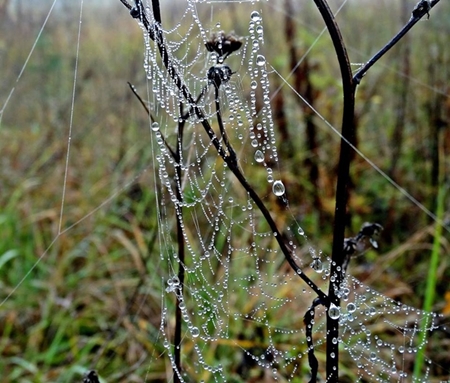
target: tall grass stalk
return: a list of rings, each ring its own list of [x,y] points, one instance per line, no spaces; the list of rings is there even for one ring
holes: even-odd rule
[[[443,226],[442,222],[444,215],[444,205],[446,190],[446,186],[443,181],[444,177],[444,166],[441,166],[440,179],[437,199],[436,214],[437,219],[429,269],[427,277],[427,281],[423,309],[426,312],[431,312],[434,301],[437,282],[437,270],[439,263],[439,257]],[[417,353],[413,372],[414,380],[419,382],[421,379],[421,373],[425,356],[425,347],[423,346]],[[427,337],[430,316],[426,316],[426,320],[422,322],[420,332],[419,345],[425,345]],[[442,157],[443,152],[441,144],[440,157]]]

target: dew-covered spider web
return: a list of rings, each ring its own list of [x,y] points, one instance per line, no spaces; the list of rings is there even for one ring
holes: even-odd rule
[[[47,289],[46,284],[33,286],[28,283],[54,256],[58,264],[73,259],[77,272],[98,268],[104,280],[97,289],[71,282],[63,265],[51,278],[61,285],[73,283],[73,292],[61,297],[58,288],[47,287],[67,317],[87,316],[78,330],[87,338],[59,350],[51,340],[46,346],[54,353],[85,353],[96,357],[77,360],[75,372],[95,370],[104,381],[247,382],[302,382],[310,380],[311,368],[308,358],[312,347],[319,364],[317,381],[326,382],[326,315],[339,318],[340,374],[343,382],[437,382],[449,376],[446,357],[434,361],[436,337],[447,338],[437,346],[447,353],[450,342],[444,316],[410,306],[406,282],[396,281],[388,266],[400,256],[393,250],[383,259],[378,248],[383,248],[382,239],[367,238],[355,244],[359,256],[352,259],[338,292],[342,307],[315,307],[313,322],[303,323],[317,295],[298,274],[305,275],[326,294],[330,277],[330,245],[324,247],[313,230],[321,232],[325,220],[330,229],[331,214],[310,219],[312,199],[302,197],[312,188],[320,189],[322,197],[334,194],[334,176],[312,185],[300,180],[306,161],[296,146],[297,136],[305,135],[309,120],[323,133],[320,144],[328,145],[322,161],[337,161],[341,107],[334,93],[341,90],[333,53],[321,57],[320,51],[333,52],[320,18],[313,5],[295,1],[178,1],[168,5],[161,1],[161,25],[150,0],[131,4],[131,16],[125,7],[118,8],[127,18],[127,28],[142,29],[138,39],[133,35],[132,73],[143,73],[139,84],[130,84],[130,89],[119,88],[122,109],[110,113],[100,98],[89,99],[89,92],[99,85],[89,82],[97,64],[84,68],[82,21],[100,11],[85,16],[82,0],[76,21],[81,25],[74,29],[76,53],[73,74],[73,93],[65,96],[66,120],[65,153],[55,150],[33,171],[37,172],[55,162],[59,171],[42,178],[58,183],[60,213],[40,202],[33,219],[37,226],[52,222],[51,236],[41,238],[35,258],[24,260],[26,267],[18,279],[5,280],[1,305],[7,307],[30,289]],[[375,188],[396,196],[432,221],[417,231],[429,233],[441,223],[448,239],[449,226],[411,190],[407,190],[375,159],[384,149],[380,139],[374,152],[359,145],[355,156],[358,170],[375,181],[361,189]],[[286,71],[288,60],[278,24],[290,14],[299,31],[292,46],[303,51]],[[132,126],[138,114],[141,125],[131,140],[126,139],[126,128],[120,131],[120,146],[105,128],[100,134],[92,130],[113,124],[131,105],[135,105],[134,115],[121,125]],[[2,104],[0,123],[10,125],[13,120],[7,113],[22,82],[26,84],[30,54]],[[352,205],[362,217],[347,235],[355,236],[365,220],[377,221],[366,212],[379,201],[377,192],[367,192],[372,199]],[[130,372],[102,372],[126,343]],[[80,122],[76,103],[84,96],[104,118]],[[87,170],[107,158],[106,146],[119,145],[120,158],[106,163],[107,178]],[[321,90],[320,97],[293,80],[296,70],[315,72],[311,81]],[[413,378],[414,363],[420,350],[425,350],[425,364],[420,379]],[[90,310],[96,300],[109,304],[108,321]],[[364,7],[356,2],[330,1],[337,15],[351,7]],[[84,157],[84,140],[92,137],[100,154]],[[298,268],[293,270],[280,247],[280,241],[288,247]],[[376,106],[381,98],[368,87],[362,90]],[[60,138],[58,130],[42,140],[41,147]],[[79,192],[83,201],[98,197],[98,205],[77,204]],[[17,254],[5,252],[0,271],[4,268]],[[266,206],[273,221],[269,222],[252,192]],[[430,89],[448,103],[448,90]],[[98,263],[87,267],[90,252],[96,255]],[[75,161],[86,161],[84,171],[76,170]],[[64,328],[47,336],[65,338]],[[319,172],[336,172],[336,168],[322,166]],[[321,78],[321,71],[334,73],[330,78]],[[289,94],[280,107],[280,92]],[[331,212],[333,208],[322,202],[321,209]],[[108,81],[115,81],[113,72],[105,74]],[[55,56],[52,70],[60,70]],[[132,259],[123,269],[122,258]],[[70,365],[72,355],[60,363]],[[287,118],[290,126],[279,127]],[[318,152],[311,149],[312,161]]]
[[[152,123],[157,145],[155,153],[161,185],[159,212],[161,240],[161,261],[168,264],[170,274],[162,280],[167,284],[163,298],[163,312],[160,331],[166,352],[180,380],[225,381],[235,374],[249,377],[254,366],[265,379],[289,381],[309,368],[304,359],[307,349],[302,316],[312,293],[303,287],[295,272],[287,267],[274,236],[254,202],[233,176],[199,123],[199,116],[188,112],[189,117],[181,117],[193,106],[173,81],[173,73],[165,68],[159,57],[158,44],[153,44],[144,25],[146,52],[144,67],[151,85],[150,110],[157,116],[163,108],[167,113],[167,119]],[[245,175],[266,197],[276,199],[283,213],[289,215],[289,203],[283,181],[279,179],[277,145],[269,88],[269,73],[273,72],[264,55],[264,21],[257,5],[248,11],[248,28],[242,32],[245,37],[226,34],[219,10],[205,23],[198,18],[203,11],[200,3],[187,2],[186,10],[179,24],[173,29],[163,30],[169,63],[193,94],[204,95],[197,102],[214,128],[214,135],[224,147],[228,137]],[[414,355],[425,344],[418,344],[420,321],[427,321],[427,330],[434,330],[435,316],[404,306],[373,291],[351,277],[343,288],[346,312],[342,314],[342,345],[356,364],[355,374],[358,378],[385,381],[406,379],[409,375],[403,370],[404,354]],[[308,255],[301,255],[301,246],[308,243],[299,224],[295,220],[289,224],[282,222],[285,240],[296,251],[298,264],[303,268],[311,266],[325,277],[319,256],[311,246]],[[174,305],[178,305],[183,320],[182,341],[173,345],[173,327]],[[192,351],[181,359],[190,361],[179,371],[175,359],[175,351],[178,347]],[[178,217],[179,232],[186,250],[184,262],[179,261],[179,239],[175,238],[177,220],[173,217]],[[322,345],[325,332],[318,319],[314,333],[316,345]],[[230,59],[225,60],[228,47],[238,39],[243,45]],[[382,334],[387,328],[402,335],[398,345]],[[248,100],[242,98],[242,87],[250,87]],[[181,266],[186,278],[182,284],[177,274]],[[182,141],[175,155],[168,147],[174,147]],[[238,368],[233,369],[233,361],[239,360]],[[262,103],[257,107],[257,92]],[[151,20],[153,16],[151,11],[145,14]],[[220,78],[217,84],[212,71]],[[217,96],[220,110],[215,105]],[[221,119],[225,133],[220,129]]]

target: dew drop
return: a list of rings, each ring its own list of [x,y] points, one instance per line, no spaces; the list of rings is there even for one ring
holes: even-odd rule
[[[258,55],[256,58],[256,64],[261,67],[265,65],[266,61],[265,57],[262,55]]]
[[[299,226],[298,229],[298,234],[302,236],[305,234],[303,229]]]
[[[321,260],[317,258],[315,259],[314,259],[311,265],[311,268],[317,272],[320,273],[324,272],[323,271],[323,264]]]
[[[273,183],[272,188],[273,193],[277,196],[282,196],[285,192],[285,187],[282,181],[278,180]]]
[[[260,150],[256,150],[254,157],[256,162],[260,163],[264,161],[264,155],[262,151]]]
[[[328,310],[328,314],[331,319],[337,319],[339,318],[341,313],[340,312],[340,308],[335,305],[332,302]]]
[[[197,327],[193,327],[191,330],[191,335],[194,337],[198,337],[200,334],[200,332],[198,328]]]
[[[257,87],[257,82],[254,80],[253,80],[250,85],[251,87],[251,89],[255,90]]]
[[[256,22],[261,20],[261,16],[260,15],[257,11],[253,11],[251,14],[251,20],[255,22]]]
[[[151,127],[152,131],[156,131],[155,132],[159,130],[160,128],[159,123],[155,121],[155,122],[152,123]]]
[[[351,302],[347,304],[347,311],[350,313],[352,313],[356,311],[356,305],[353,303]]]

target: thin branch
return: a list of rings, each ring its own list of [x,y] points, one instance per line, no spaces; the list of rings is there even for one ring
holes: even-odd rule
[[[412,12],[411,18],[409,20],[397,34],[379,51],[361,68],[358,71],[353,78],[355,85],[359,85],[362,78],[372,66],[398,42],[416,23],[426,15],[429,17],[429,11],[441,0],[432,0],[431,2],[428,0],[420,0],[416,5]]]
[[[318,365],[318,361],[315,355],[314,350],[314,346],[312,333],[313,327],[313,322],[315,314],[315,308],[322,304],[320,298],[316,298],[313,302],[312,306],[307,310],[304,316],[304,323],[306,327],[306,335],[308,350],[307,348],[308,358],[308,362],[310,366],[311,370],[311,378],[309,383],[317,383]]]
[[[137,91],[134,85],[129,82],[127,82],[130,88],[133,93],[137,98],[146,111],[152,123],[156,122],[153,116],[145,103],[137,92]],[[161,136],[161,140],[162,139],[164,144],[171,154],[174,159],[176,159],[176,154],[167,142],[162,132],[160,132]]]
[[[183,118],[179,120],[178,128],[177,147],[174,159],[178,164],[176,167],[175,186],[175,191],[177,200],[176,207],[177,236],[179,264],[178,275],[182,293],[184,288],[185,274],[185,251],[183,231],[183,224],[182,220],[183,214],[182,201],[183,203],[182,184],[182,169],[181,165],[182,155],[182,146],[185,121]],[[181,351],[182,329],[182,313],[180,305],[181,301],[178,301],[176,307],[174,343],[175,345],[174,357],[177,370],[181,375]],[[176,383],[181,382],[179,375],[175,372],[174,381]],[[183,116],[183,108],[180,102],[180,116]]]
[[[162,22],[160,7],[159,0],[152,0],[152,5],[153,13],[155,20],[158,24],[161,24]]]
[[[127,9],[131,10],[132,8],[132,6],[125,0],[119,0]]]
[[[215,90],[215,102],[217,119],[219,127],[224,143],[228,150],[228,156],[232,156],[236,159],[236,154],[229,141],[228,136],[224,127],[222,119],[222,115],[220,106],[219,91],[219,86],[215,85],[214,84]]]

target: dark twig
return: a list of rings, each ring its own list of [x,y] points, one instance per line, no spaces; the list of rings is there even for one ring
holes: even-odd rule
[[[132,8],[132,6],[125,0],[119,0],[127,9],[131,10]]]
[[[161,25],[162,21],[160,7],[159,0],[152,0],[152,6],[154,18],[157,23]],[[141,0],[135,0],[136,2],[140,2],[141,4]]]
[[[341,283],[342,273],[339,271],[344,261],[344,255],[343,248],[348,194],[347,190],[349,178],[349,172],[351,156],[351,149],[347,142],[354,142],[354,115],[355,87],[353,82],[350,64],[343,40],[337,24],[326,0],[314,0],[323,18],[331,37],[339,64],[340,68],[343,87],[343,104],[342,135],[338,171],[333,238],[332,257],[328,295],[328,310],[331,305],[340,306],[340,300],[338,293]],[[339,344],[337,340],[339,336],[339,319],[334,316],[327,315],[327,359],[326,364],[327,382],[337,382],[339,369]]]
[[[152,123],[156,122],[155,121],[155,120],[147,106],[140,96],[137,92],[136,88],[129,81],[128,84],[130,88],[133,93],[137,98],[146,111]],[[162,139],[164,144],[171,154],[174,159],[176,158],[176,154],[167,142],[162,132],[160,132],[161,136],[161,140]]]
[[[185,250],[183,234],[183,224],[182,219],[183,215],[182,204],[183,200],[182,187],[182,169],[181,165],[182,157],[182,148],[185,119],[179,119],[178,130],[177,147],[174,159],[178,166],[176,166],[175,191],[177,200],[176,207],[177,236],[179,265],[178,274],[178,278],[180,282],[181,291],[183,292],[185,276]],[[181,350],[182,328],[182,312],[180,306],[181,302],[177,302],[176,308],[174,341],[175,347],[174,355],[175,363],[178,373],[176,371],[174,377],[174,382],[177,383],[181,382],[179,375],[181,372]],[[180,102],[180,116],[183,116],[183,107]]]
[[[323,303],[320,298],[316,298],[313,302],[312,306],[307,310],[304,316],[304,323],[306,327],[306,337],[308,349],[308,362],[310,366],[311,370],[311,378],[309,383],[317,383],[318,365],[318,361],[315,355],[314,350],[314,346],[312,334],[313,326],[313,322],[315,314],[315,308]]]
[[[426,15],[429,17],[429,11],[441,0],[420,0],[415,7],[412,12],[411,18],[409,20],[397,34],[379,51],[354,75],[353,80],[356,86],[360,83],[362,78],[372,66],[398,42],[418,21]]]
[[[224,127],[222,119],[222,115],[220,106],[219,91],[219,87],[215,85],[215,101],[217,120],[222,137],[226,147],[228,151],[228,156],[230,156],[234,157],[234,161],[236,161],[236,154],[229,141],[228,136]]]
[[[178,279],[182,290],[183,289],[185,277],[185,271],[184,267],[185,261],[185,250],[183,238],[182,217],[182,205],[183,197],[181,187],[181,181],[182,177],[181,170],[181,166],[176,166],[175,185],[175,192],[177,199],[177,212],[176,216],[177,228],[178,255],[179,259]],[[174,358],[177,371],[175,371],[174,378],[174,382],[177,383],[181,382],[179,376],[177,375],[181,373],[181,350],[182,328],[182,313],[179,304],[176,305],[174,343],[175,345]],[[185,120],[186,115],[183,111],[182,105],[180,103],[180,116],[182,116],[179,121],[178,128],[177,147],[175,153],[170,147],[161,132],[161,137],[165,145],[171,154],[175,162],[179,165],[182,159],[182,145]],[[155,121],[148,108],[132,84],[128,82],[131,89],[142,105],[153,122]],[[199,97],[200,98],[203,93],[203,91]]]

